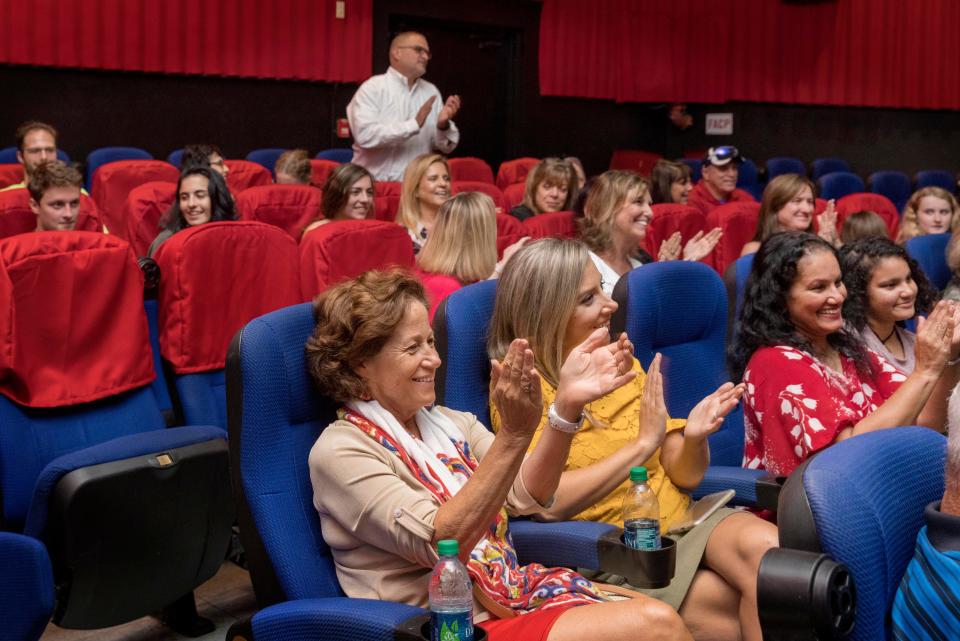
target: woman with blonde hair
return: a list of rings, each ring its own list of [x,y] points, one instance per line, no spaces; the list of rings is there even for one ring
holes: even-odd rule
[[[509,213],[522,221],[537,214],[571,210],[576,199],[579,189],[579,177],[570,162],[559,158],[545,158],[527,174],[524,197],[522,203],[511,209]]]
[[[708,435],[718,430],[725,416],[736,407],[744,387],[726,383],[697,404],[685,421],[669,418],[665,406],[659,354],[645,374],[636,358],[629,359],[636,379],[580,408],[568,408],[556,392],[562,365],[582,338],[608,326],[618,304],[601,290],[600,274],[583,245],[575,240],[543,239],[521,249],[505,267],[499,283],[488,341],[488,356],[501,360],[516,337],[527,339],[541,386],[542,417],[528,449],[557,430],[574,434],[552,506],[533,515],[547,521],[578,519],[622,525],[622,501],[630,486],[627,474],[632,466],[646,466],[651,487],[658,497],[663,532],[681,519],[692,499],[681,490],[697,487],[709,462]],[[756,579],[760,560],[767,550],[777,545],[777,527],[751,514],[724,508],[678,539],[676,573],[668,588],[646,593],[676,607],[696,638],[761,640],[756,604]],[[499,410],[491,405],[491,422],[496,432],[504,427]],[[617,338],[631,348],[625,334]]]
[[[502,270],[502,266],[528,238],[524,238],[505,249],[503,261],[497,262],[497,237],[495,204],[488,195],[478,192],[463,192],[445,202],[440,208],[432,231],[417,258],[420,279],[424,284],[430,304],[429,317],[431,322],[441,301],[451,293],[470,283],[497,277]]]
[[[374,180],[372,175],[365,167],[351,163],[346,163],[339,166],[330,173],[322,189],[320,208],[320,218],[310,223],[303,231],[304,235],[319,226],[335,220],[359,220],[372,218],[375,196]]]
[[[904,208],[897,241],[901,244],[914,237],[927,234],[944,233],[957,230],[960,225],[960,216],[957,216],[958,206],[956,198],[949,192],[941,188],[932,186],[920,189],[913,193]]]
[[[449,168],[445,157],[440,154],[425,154],[417,157],[409,163],[404,173],[400,202],[396,221],[407,229],[414,245],[415,255],[422,249],[434,224],[441,205],[449,199],[451,184]]]
[[[798,174],[783,174],[770,181],[763,193],[756,231],[753,239],[743,246],[741,256],[756,252],[764,241],[775,233],[786,231],[813,231],[813,218],[815,210],[815,186],[811,180]],[[839,244],[836,226],[835,200],[830,200],[825,211],[818,218],[818,236],[835,246]]]
[[[646,236],[646,229],[652,217],[650,185],[647,179],[628,171],[610,170],[593,179],[587,195],[583,217],[578,220],[582,240],[590,250],[589,256],[600,273],[604,293],[610,295],[619,278],[642,263],[638,258],[641,243]],[[722,234],[718,227],[706,233],[700,231],[682,247],[682,259],[694,261],[702,259],[714,249]],[[657,260],[671,260],[680,258],[681,252],[679,231],[661,244]]]
[[[275,164],[274,170],[275,180],[276,184],[295,184],[308,185],[310,182],[312,170],[311,164],[306,150],[300,149],[284,151],[278,158]]]

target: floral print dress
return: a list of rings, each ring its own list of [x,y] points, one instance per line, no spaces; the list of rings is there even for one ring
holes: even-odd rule
[[[874,411],[893,394],[906,377],[879,354],[867,350],[870,374],[858,371],[853,360],[841,355],[842,373],[834,371],[808,353],[792,347],[780,345],[760,348],[751,357],[744,376],[746,388],[743,400],[745,428],[745,450],[743,466],[752,469],[766,469],[776,475],[788,475],[813,453],[830,445],[841,431],[854,425]]]

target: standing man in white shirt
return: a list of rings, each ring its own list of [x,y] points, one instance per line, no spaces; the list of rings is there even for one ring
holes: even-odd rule
[[[390,48],[390,66],[386,73],[372,77],[360,86],[346,109],[354,141],[354,162],[366,168],[380,181],[400,181],[408,162],[419,155],[435,151],[448,155],[454,150],[459,140],[459,133],[452,119],[460,109],[460,98],[456,95],[449,96],[445,102],[434,85],[422,79],[431,56],[426,38],[418,32],[402,32],[392,40]]]

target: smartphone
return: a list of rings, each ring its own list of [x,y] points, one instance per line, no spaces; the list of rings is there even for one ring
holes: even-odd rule
[[[701,498],[690,505],[679,521],[667,530],[667,534],[678,534],[687,532],[704,521],[720,508],[726,505],[735,495],[735,491],[731,489],[710,494]]]

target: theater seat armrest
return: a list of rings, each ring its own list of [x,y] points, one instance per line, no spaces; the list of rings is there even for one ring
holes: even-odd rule
[[[255,614],[252,620],[253,641],[358,641],[377,641],[414,640],[413,636],[403,631],[406,623],[427,613],[424,609],[392,602],[341,597],[290,601],[269,607]]]
[[[213,426],[188,426],[155,430],[120,437],[60,456],[46,465],[37,479],[24,528],[25,534],[42,540],[47,519],[50,495],[59,480],[68,473],[80,468],[161,452],[217,439],[226,440],[227,434],[223,429]]]
[[[598,541],[603,534],[618,528],[608,524],[585,521],[570,521],[550,523],[544,523],[523,519],[512,519],[510,523],[511,535],[521,563],[537,562],[547,566],[559,566],[573,568],[599,569]]]
[[[737,467],[717,466],[711,466],[707,470],[701,483],[693,492],[693,498],[699,498],[712,493],[728,489],[734,489],[736,494],[731,503],[735,505],[755,506],[757,499],[757,480],[769,476],[768,472],[761,470],[754,470]]]
[[[775,640],[819,639],[823,641],[846,638],[853,627],[856,610],[856,591],[853,577],[845,565],[834,561],[824,554],[776,547],[766,552],[759,565],[757,589],[759,616],[765,639]]]

